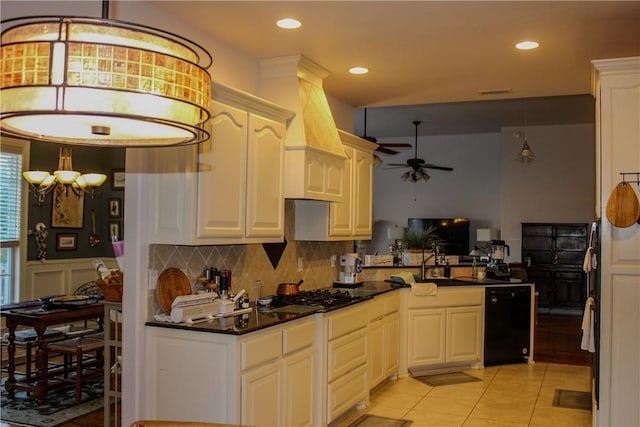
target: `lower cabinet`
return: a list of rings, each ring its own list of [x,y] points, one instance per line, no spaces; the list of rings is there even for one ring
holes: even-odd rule
[[[314,315],[305,318],[242,336],[163,328],[149,327],[147,336],[149,353],[147,399],[147,418],[261,426],[314,426],[317,395],[316,368],[316,321]]]
[[[365,403],[368,397],[367,376],[367,344],[368,302],[324,314],[319,335],[322,339],[318,345],[322,372],[320,383],[323,390],[323,397],[320,401],[322,409],[318,415],[317,425],[326,425],[351,408],[361,403]]]
[[[367,341],[368,385],[370,390],[385,379],[398,373],[399,359],[399,297],[397,292],[377,296],[368,303],[368,311],[369,319]]]
[[[538,307],[542,309],[552,309],[556,308],[567,309],[583,309],[587,296],[587,288],[586,275],[582,270],[576,269],[562,269],[555,267],[545,267],[535,266],[527,270],[529,280],[535,283],[535,287],[538,294]]]
[[[475,364],[480,362],[482,358],[482,289],[471,289],[467,290],[453,289],[438,289],[438,294],[434,296],[419,296],[409,295],[408,300],[407,329],[407,368],[433,367],[438,365],[457,364]]]

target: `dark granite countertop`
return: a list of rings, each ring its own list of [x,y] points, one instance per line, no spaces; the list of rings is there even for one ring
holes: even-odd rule
[[[303,306],[303,309],[298,309],[302,306],[296,306],[290,311],[285,307],[273,308],[257,306],[253,303],[249,306],[252,310],[248,313],[218,318],[197,320],[193,323],[172,323],[153,320],[146,322],[147,326],[234,335],[242,335],[320,313],[325,313],[337,310],[367,301],[375,296],[394,291],[403,288],[410,288],[410,285],[394,283],[387,281],[366,281],[360,286],[351,290],[352,294],[361,298],[355,299],[349,304],[327,309],[322,306]],[[461,278],[450,279],[446,278],[432,278],[424,281],[435,283],[439,286],[447,287],[476,286],[530,285],[530,283],[515,282],[502,280]]]

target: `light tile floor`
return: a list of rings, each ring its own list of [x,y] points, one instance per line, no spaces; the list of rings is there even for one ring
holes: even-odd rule
[[[370,404],[365,409],[354,411],[332,424],[332,427],[345,427],[365,413],[386,417],[413,420],[412,427],[461,427],[522,427],[526,426],[535,427],[582,427],[591,426],[592,413],[588,410],[559,408],[552,405],[555,389],[590,392],[591,388],[591,368],[587,366],[568,365],[548,363],[536,363],[495,366],[482,369],[463,370],[464,372],[482,379],[482,381],[456,385],[432,387],[411,378],[402,378],[384,383],[372,392]]]

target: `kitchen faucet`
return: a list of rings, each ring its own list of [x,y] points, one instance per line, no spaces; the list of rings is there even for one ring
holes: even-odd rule
[[[421,280],[424,281],[427,277],[427,263],[431,258],[436,257],[436,266],[438,263],[438,251],[436,247],[436,249],[432,249],[432,253],[426,258],[425,257],[425,249],[424,244],[423,242],[422,249],[422,254],[421,275]]]

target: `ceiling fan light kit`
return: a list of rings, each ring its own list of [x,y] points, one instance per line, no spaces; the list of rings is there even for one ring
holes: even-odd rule
[[[426,163],[425,160],[417,157],[418,135],[418,126],[423,122],[419,121],[413,121],[415,129],[414,157],[407,160],[405,164],[390,164],[389,167],[408,167],[411,169],[401,175],[401,179],[406,182],[415,183],[422,180],[426,182],[431,178],[425,169],[431,169],[447,171],[452,171],[454,168]]]

